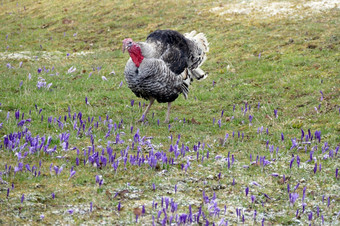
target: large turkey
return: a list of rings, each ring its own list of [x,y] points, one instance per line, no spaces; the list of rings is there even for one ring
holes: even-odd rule
[[[194,79],[204,79],[207,75],[200,67],[206,59],[206,54],[209,50],[208,41],[203,33],[196,34],[196,30],[183,35],[176,31],[170,30],[158,30],[151,33],[147,38],[145,42],[134,42],[131,38],[123,39],[123,51],[128,50],[130,57],[126,65],[124,73],[129,88],[134,92],[137,97],[141,97],[151,101],[139,121],[143,121],[155,100],[161,103],[168,102],[168,110],[164,123],[169,123],[171,103],[182,93],[186,99],[187,98],[190,82]]]

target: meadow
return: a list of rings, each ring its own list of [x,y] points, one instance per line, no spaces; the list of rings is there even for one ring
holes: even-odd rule
[[[102,1],[80,0],[64,1],[30,0],[16,1],[2,0],[0,8],[0,224],[7,225],[70,224],[157,225],[195,224],[214,225],[292,225],[340,225],[340,153],[340,17],[339,6],[318,6],[310,1],[262,1],[263,7],[232,1],[140,1],[126,0]],[[181,95],[172,105],[170,124],[163,124],[168,105],[155,103],[146,122],[136,123],[148,102],[135,96],[126,85],[123,72],[129,54],[122,54],[122,40],[127,37],[143,42],[149,33],[158,29],[172,29],[184,33],[194,30],[205,33],[210,44],[208,59],[201,68],[210,74],[205,80],[192,83],[187,101]],[[285,4],[286,10],[277,11],[276,4]]]

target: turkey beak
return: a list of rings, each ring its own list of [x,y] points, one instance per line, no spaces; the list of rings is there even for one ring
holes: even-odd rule
[[[127,48],[128,50],[131,46],[132,45],[131,42],[126,43],[128,42],[123,42],[122,52],[124,53]]]
[[[122,51],[124,54],[125,50],[129,47],[125,44],[127,43],[123,43]]]

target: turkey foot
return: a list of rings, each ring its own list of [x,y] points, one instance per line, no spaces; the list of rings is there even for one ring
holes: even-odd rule
[[[168,106],[166,118],[165,117],[164,123],[168,124],[169,122],[170,114],[171,102],[168,102]]]
[[[155,99],[154,98],[150,98],[150,102],[148,106],[144,112],[141,117],[137,122],[142,122],[146,120],[146,116],[149,111],[151,107],[154,102]]]

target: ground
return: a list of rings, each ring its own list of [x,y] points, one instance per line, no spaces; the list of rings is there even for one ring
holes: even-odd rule
[[[168,1],[67,1],[1,1],[0,10],[0,63],[0,224],[82,224],[149,225],[153,223],[232,224],[315,224],[338,225],[340,218],[339,174],[340,118],[340,55],[339,6],[338,1]],[[166,104],[155,103],[146,122],[136,123],[148,102],[135,97],[125,83],[123,71],[129,56],[121,51],[123,38],[129,37],[135,40],[144,40],[148,34],[157,29],[173,29],[184,33],[193,30],[205,33],[210,44],[208,59],[201,68],[210,74],[203,82],[193,82],[187,101],[181,96],[172,105],[170,124],[162,124],[166,111]]]

